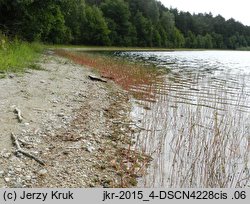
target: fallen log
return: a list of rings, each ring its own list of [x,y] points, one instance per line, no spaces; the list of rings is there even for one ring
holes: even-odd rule
[[[102,82],[107,83],[107,80],[101,78],[96,76],[90,75],[88,76],[90,80],[94,81],[98,81]]]
[[[15,133],[11,133],[11,138],[16,147],[17,148],[16,153],[20,153],[23,154],[23,155],[35,160],[35,161],[44,166],[45,164],[45,162],[38,158],[26,151],[22,149],[17,138],[14,134]]]

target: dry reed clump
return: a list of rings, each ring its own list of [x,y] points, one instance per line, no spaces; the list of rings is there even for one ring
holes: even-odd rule
[[[138,136],[137,149],[141,150],[155,158],[145,177],[141,186],[154,187],[204,187],[211,188],[250,187],[249,139],[250,127],[248,123],[250,106],[248,106],[247,87],[240,83],[232,88],[238,92],[232,92],[230,84],[221,84],[214,89],[206,85],[206,90],[201,87],[197,87],[200,91],[185,91],[174,82],[166,82],[166,84],[159,84],[161,87],[156,96],[156,103],[144,102],[151,110],[142,109],[135,115],[143,115],[142,125],[147,129],[153,130],[150,132],[142,131]],[[239,77],[237,81],[243,81]]]

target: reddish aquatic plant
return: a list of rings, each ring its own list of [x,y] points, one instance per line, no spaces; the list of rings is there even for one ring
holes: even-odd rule
[[[153,101],[155,94],[153,83],[157,78],[157,73],[155,69],[154,70],[147,67],[146,68],[140,64],[130,63],[120,60],[116,60],[110,57],[106,57],[98,55],[92,55],[87,53],[79,52],[72,52],[64,50],[56,50],[56,54],[67,58],[78,64],[90,67],[98,70],[101,76],[112,80],[126,90],[131,91],[136,98],[144,99]]]

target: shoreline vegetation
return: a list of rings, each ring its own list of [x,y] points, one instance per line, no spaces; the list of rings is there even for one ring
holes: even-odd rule
[[[0,34],[0,75],[1,73],[3,78],[6,73],[15,72],[22,72],[27,68],[35,69],[39,69],[39,67],[36,63],[44,49],[44,45],[35,42],[31,43],[26,42],[15,39],[11,41],[6,37]]]
[[[240,47],[242,48],[238,48],[237,50],[244,51],[250,51],[250,47]]]
[[[77,52],[65,50],[55,50],[55,53],[60,56],[67,58],[78,64],[89,67],[97,71],[100,76],[104,78],[109,79],[113,81],[117,84],[121,86],[124,90],[129,91],[134,97],[138,99],[149,100],[154,100],[154,96],[149,93],[153,93],[151,89],[153,83],[158,79],[159,81],[158,75],[163,71],[150,66],[145,66],[139,63],[129,63],[120,59],[115,59],[111,57],[106,57],[99,55],[93,55],[89,53]],[[131,91],[131,88],[142,84],[147,85],[148,89],[141,93]]]
[[[106,46],[97,46],[75,45],[61,45],[57,44],[57,45],[46,44],[39,42],[27,42],[20,40],[17,38],[11,40],[3,34],[0,34],[0,78],[5,78],[6,73],[17,72],[23,72],[26,68],[35,69],[40,69],[37,63],[36,63],[41,55],[45,50],[54,50],[62,55],[62,52],[67,53],[79,52],[112,51],[134,51],[132,52],[141,51],[151,51],[149,52],[158,51],[166,52],[179,51],[211,51],[215,50],[222,51],[231,51],[228,49],[209,49],[187,48],[163,48],[141,47],[128,47]],[[250,47],[242,47],[235,50],[237,51],[249,51]]]
[[[131,51],[135,52],[146,51],[152,52],[157,51],[167,52],[180,51],[215,51],[213,50],[222,51],[231,51],[228,49],[209,49],[187,48],[163,48],[141,47],[124,47],[102,46],[96,46],[74,45],[56,45],[44,44],[40,42],[33,42],[31,43],[16,39],[11,41],[6,37],[4,35],[0,35],[1,40],[0,41],[0,78],[5,78],[6,73],[17,72],[23,72],[26,68],[35,69],[40,69],[37,63],[36,63],[41,55],[45,50],[58,50],[66,52],[76,52],[81,51],[81,52],[118,51]],[[237,51],[250,51],[250,47],[244,47],[234,50]]]

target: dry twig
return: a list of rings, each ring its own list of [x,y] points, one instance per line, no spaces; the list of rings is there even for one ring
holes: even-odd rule
[[[21,110],[17,108],[16,107],[14,111],[17,115],[17,118],[20,124],[23,120],[23,116],[22,118]]]
[[[11,138],[16,147],[17,148],[16,153],[20,153],[23,154],[23,155],[35,160],[37,162],[42,165],[45,165],[45,162],[38,158],[28,152],[23,150],[21,147],[17,138],[14,134],[15,133],[11,133]]]

